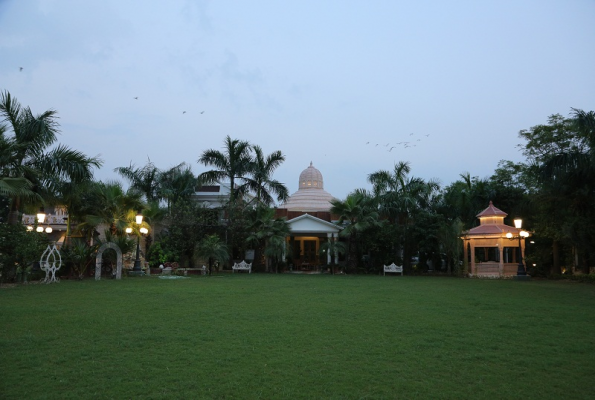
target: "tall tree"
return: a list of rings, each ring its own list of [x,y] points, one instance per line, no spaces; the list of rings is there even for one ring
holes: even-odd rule
[[[237,196],[236,185],[236,180],[243,184],[243,179],[249,175],[252,159],[250,151],[251,147],[249,142],[231,138],[227,136],[224,142],[224,152],[218,150],[212,149],[205,150],[199,158],[198,162],[206,166],[216,167],[199,175],[199,182],[207,184],[221,182],[226,179],[230,181],[230,201],[235,201]]]
[[[282,245],[290,234],[290,230],[286,220],[282,218],[275,218],[275,210],[261,205],[252,211],[251,223],[248,230],[250,234],[245,240],[254,246],[255,250],[255,261],[259,262],[261,254],[272,257],[277,261],[281,258],[277,251],[288,253],[287,248]],[[268,269],[269,263],[265,262]]]
[[[260,146],[254,145],[252,148],[254,152],[254,158],[251,162],[249,168],[249,175],[244,178],[245,182],[243,186],[255,193],[255,199],[265,205],[269,205],[273,204],[274,200],[272,195],[275,195],[277,201],[282,202],[288,198],[289,192],[286,186],[282,183],[276,180],[272,179],[273,172],[281,165],[285,158],[280,151],[276,151],[265,157]]]
[[[399,227],[400,235],[395,237],[395,255],[397,259],[403,252],[403,264],[408,268],[414,251],[414,244],[419,242],[414,240],[409,233],[410,228],[414,223],[419,213],[431,211],[436,199],[440,185],[432,180],[427,182],[421,178],[409,177],[410,167],[409,163],[400,162],[395,164],[394,171],[381,170],[369,175],[368,180],[373,186],[373,191],[380,213],[391,223]]]
[[[351,272],[357,272],[358,250],[358,242],[359,236],[368,229],[379,225],[379,215],[376,209],[376,205],[372,197],[363,191],[355,191],[347,196],[346,200],[338,200],[336,199],[331,201],[331,213],[339,216],[338,224],[343,226],[343,230],[341,231],[340,236],[347,237],[348,243],[347,269]]]
[[[181,163],[161,173],[159,188],[160,197],[166,200],[168,211],[171,211],[171,207],[179,201],[182,200],[188,200],[195,192],[198,181],[194,174],[193,174],[190,166],[185,163]]]
[[[49,148],[56,143],[59,130],[56,113],[53,109],[34,116],[29,107],[22,108],[18,101],[11,96],[9,92],[5,91],[0,96],[0,116],[4,119],[0,123],[3,132],[8,131],[4,123],[8,122],[13,134],[10,138],[4,137],[2,141],[4,146],[8,143],[11,151],[2,154],[1,180],[10,183],[11,179],[21,179],[20,184],[24,184],[22,179],[29,181],[32,185],[31,189],[38,193],[43,190],[51,190],[51,183],[60,180],[69,180],[75,182],[87,180],[92,177],[92,167],[101,167],[102,161],[96,157],[91,158],[78,151],[59,144],[53,148]],[[32,198],[22,191],[23,187],[20,192],[12,190],[10,211],[8,220],[10,224],[17,224],[23,202]]]
[[[595,261],[595,236],[590,223],[595,219],[595,112],[572,109],[573,116],[567,122],[570,126],[567,142],[572,144],[540,159],[540,179],[545,188],[557,187],[556,194],[566,199],[567,208],[569,213],[561,228],[573,246],[584,273],[589,273],[591,266]]]
[[[140,168],[131,163],[128,167],[118,167],[113,170],[118,173],[130,182],[130,188],[141,193],[145,198],[146,202],[150,203],[159,201],[159,184],[161,172],[150,159],[149,159],[146,165]]]
[[[114,181],[107,182],[99,182],[91,189],[93,194],[86,207],[85,214],[85,220],[82,224],[93,228],[103,223],[109,226],[110,235],[123,235],[125,228],[137,225],[133,222],[136,214],[144,209],[145,205],[142,201],[142,195],[137,191],[131,190],[125,191],[120,182]]]

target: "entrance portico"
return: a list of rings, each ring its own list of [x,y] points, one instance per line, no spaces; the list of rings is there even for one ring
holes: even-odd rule
[[[306,213],[288,221],[291,235],[288,239],[292,252],[293,265],[297,268],[316,268],[322,264],[338,263],[338,254],[326,253],[326,260],[319,257],[321,244],[327,241],[338,240],[338,235],[341,229],[340,227],[332,223],[313,216]]]

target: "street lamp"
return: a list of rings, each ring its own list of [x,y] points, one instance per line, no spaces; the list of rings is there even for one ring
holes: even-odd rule
[[[520,230],[517,236],[515,236],[510,232],[507,233],[506,236],[509,240],[514,240],[518,239],[518,254],[519,262],[517,272],[517,276],[526,276],[527,274],[523,262],[522,255],[521,242],[521,238],[525,238],[529,236],[529,233],[521,229],[522,225],[522,219],[514,219],[515,228]]]
[[[136,257],[132,271],[139,274],[141,273],[141,265],[139,256],[140,250],[140,235],[138,235],[137,240]],[[140,226],[142,223],[143,218],[142,214],[138,213],[135,218],[136,222],[136,224]],[[142,235],[144,235],[148,233],[148,229],[143,227],[139,230]],[[126,232],[129,233],[129,230],[132,231],[132,229],[127,227]]]

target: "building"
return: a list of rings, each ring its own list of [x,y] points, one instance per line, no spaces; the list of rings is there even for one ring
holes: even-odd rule
[[[291,260],[294,268],[316,268],[320,265],[325,264],[338,263],[339,259],[337,254],[327,254],[321,257],[320,252],[321,244],[325,241],[338,240],[338,235],[342,228],[335,223],[338,218],[331,214],[331,202],[334,198],[331,194],[325,191],[322,173],[311,164],[300,173],[298,184],[298,190],[289,197],[286,202],[276,208],[276,217],[286,217],[292,235],[287,239],[292,250]]]

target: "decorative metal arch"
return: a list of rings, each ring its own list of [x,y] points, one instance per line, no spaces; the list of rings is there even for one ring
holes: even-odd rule
[[[60,253],[54,242],[53,244],[48,245],[46,249],[43,253],[40,259],[40,268],[47,273],[43,282],[47,284],[55,282],[58,283],[60,280],[56,276],[56,271],[60,269],[62,264],[62,261]]]
[[[121,279],[122,271],[122,253],[119,247],[115,243],[111,242],[107,242],[102,245],[98,250],[96,258],[95,280],[100,280],[101,276],[102,256],[104,251],[108,249],[114,249],[117,254],[117,262],[116,279]]]

